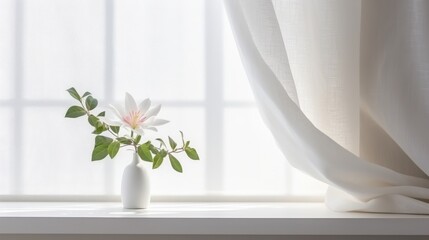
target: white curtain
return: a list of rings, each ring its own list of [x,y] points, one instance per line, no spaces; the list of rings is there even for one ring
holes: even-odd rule
[[[429,5],[429,1],[380,1],[254,0],[225,0],[225,5],[241,57],[261,113],[287,160],[296,168],[330,185],[326,197],[326,203],[329,208],[338,211],[358,211],[429,214]]]

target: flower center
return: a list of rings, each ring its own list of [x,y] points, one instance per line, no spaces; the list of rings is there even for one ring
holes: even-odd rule
[[[145,118],[141,112],[139,111],[132,111],[128,113],[128,115],[123,118],[123,121],[129,125],[132,129],[136,129],[144,122]]]

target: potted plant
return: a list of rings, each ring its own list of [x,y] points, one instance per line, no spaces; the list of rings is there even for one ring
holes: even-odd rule
[[[192,160],[200,160],[196,150],[190,146],[190,141],[185,141],[184,136],[182,131],[180,131],[181,139],[178,143],[169,136],[167,142],[160,138],[156,138],[156,145],[149,139],[145,139],[145,131],[157,131],[157,127],[168,123],[168,121],[157,117],[162,105],[152,107],[150,99],[145,99],[138,106],[134,99],[130,94],[126,93],[124,106],[116,106],[110,105],[107,111],[95,112],[98,105],[98,100],[92,96],[91,92],[86,92],[81,95],[73,87],[67,90],[70,95],[79,102],[79,105],[73,105],[66,111],[65,118],[71,118],[86,117],[89,123],[93,128],[92,134],[95,134],[95,142],[91,160],[96,161],[104,159],[108,156],[113,159],[121,149],[130,149],[133,153],[133,157],[131,162],[124,170],[121,187],[121,197],[124,208],[148,208],[150,201],[150,180],[148,171],[142,163],[145,162],[150,163],[153,169],[157,169],[164,161],[164,159],[168,159],[173,169],[178,172],[183,173],[181,162],[177,159],[176,154],[183,152]]]

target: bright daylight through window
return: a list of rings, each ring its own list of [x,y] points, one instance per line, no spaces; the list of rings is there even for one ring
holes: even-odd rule
[[[96,195],[119,195],[121,174],[130,157],[125,151],[112,160],[90,162],[93,140],[88,134],[91,130],[85,120],[73,121],[64,118],[65,109],[73,102],[65,90],[72,86],[81,91],[90,91],[100,99],[100,105],[115,101],[123,102],[124,92],[129,92],[140,101],[148,97],[164,106],[159,116],[172,121],[161,129],[160,135],[180,137],[178,130],[183,130],[199,151],[201,162],[183,161],[184,174],[175,173],[168,165],[152,172],[153,195],[164,196],[238,195],[261,196],[322,196],[326,186],[294,170],[287,163],[258,114],[221,1],[217,0],[148,0],[144,1],[128,0],[2,0],[0,5],[0,123],[2,127],[0,138],[0,195]]]

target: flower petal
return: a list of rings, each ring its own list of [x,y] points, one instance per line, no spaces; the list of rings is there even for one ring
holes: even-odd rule
[[[155,116],[160,112],[161,106],[162,105],[158,105],[154,107],[146,112],[145,117],[147,118],[151,118],[149,117]]]
[[[120,119],[122,119],[125,115],[124,111],[123,111],[122,107],[115,107],[114,105],[110,104],[109,107],[110,111],[111,109],[113,113]]]
[[[137,105],[133,97],[128,93],[126,93],[125,98],[125,109],[127,113],[129,113],[133,111],[137,111],[138,110]]]
[[[121,126],[123,127],[123,128],[129,131],[133,131],[133,129],[128,125],[125,124]],[[129,137],[131,136],[129,135],[125,135]]]
[[[144,129],[152,130],[153,131],[157,132],[158,131],[157,128],[153,127],[144,127]]]
[[[142,128],[139,128],[131,130],[133,131],[139,135],[144,135],[144,130]]]
[[[148,118],[142,123],[139,125],[142,126],[147,127],[152,125],[152,124],[155,119],[155,117],[150,117]]]
[[[156,126],[164,125],[165,124],[170,122],[168,120],[160,119],[154,119],[151,123],[151,125]]]
[[[122,122],[107,118],[100,118],[101,121],[106,123],[107,124],[111,126],[122,126],[123,123]]]
[[[140,112],[143,114],[145,114],[148,110],[150,107],[151,103],[150,98],[149,100],[148,98],[144,100],[140,103],[139,108]]]

